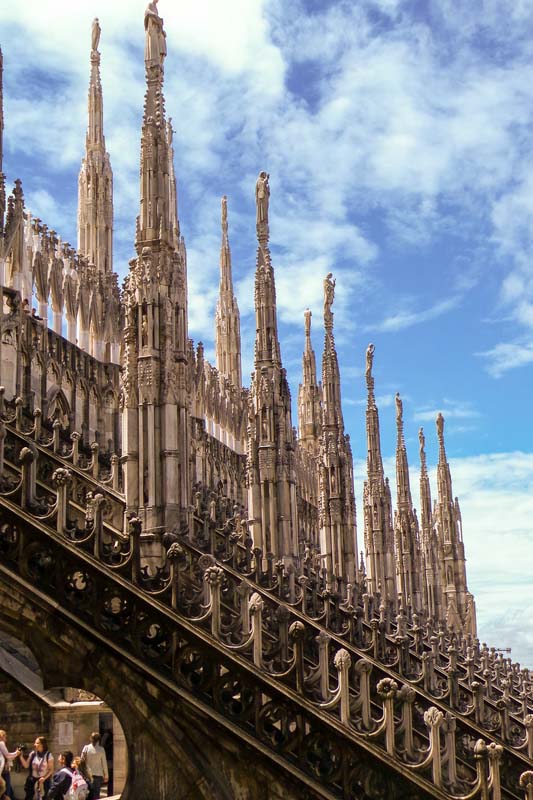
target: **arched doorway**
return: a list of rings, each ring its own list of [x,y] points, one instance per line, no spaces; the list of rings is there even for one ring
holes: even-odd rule
[[[71,750],[75,756],[80,754],[93,733],[98,733],[107,756],[109,780],[102,792],[101,797],[117,796],[123,792],[127,777],[127,749],[123,730],[115,713],[101,698],[85,689],[66,687],[45,688],[38,660],[30,649],[14,636],[0,631],[0,729],[6,730],[8,735],[8,748],[12,750],[24,744],[27,754],[37,736],[45,736],[51,753],[57,761],[57,755],[64,750]],[[10,777],[16,799],[25,797],[23,788],[27,773],[17,758],[13,763]]]

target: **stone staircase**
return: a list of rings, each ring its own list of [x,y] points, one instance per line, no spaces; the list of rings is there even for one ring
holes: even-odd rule
[[[400,612],[395,618],[374,598],[352,592],[347,598],[327,592],[321,574],[310,565],[299,574],[253,548],[240,519],[223,518],[197,494],[189,529],[164,534],[167,557],[156,570],[143,566],[140,522],[132,518],[126,533],[120,528],[121,497],[117,489],[99,482],[94,464],[85,470],[36,439],[14,420],[4,424],[3,490],[0,494],[0,568],[31,582],[74,618],[80,619],[168,681],[222,715],[232,727],[266,747],[291,770],[310,776],[319,797],[416,799],[426,797],[490,800],[531,800],[533,788],[533,704],[531,676],[474,641],[452,637]],[[91,593],[106,599],[97,618],[86,611]],[[61,574],[50,567],[59,561],[63,566]]]

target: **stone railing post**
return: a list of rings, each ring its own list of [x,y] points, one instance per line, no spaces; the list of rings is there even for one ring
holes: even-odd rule
[[[56,418],[53,422],[53,453],[60,453],[60,440],[61,422]]]
[[[173,609],[177,609],[179,602],[179,563],[185,559],[185,553],[180,543],[174,542],[167,551],[167,556],[170,566],[171,600],[171,605]]]
[[[520,786],[524,791],[524,800],[533,800],[533,771],[527,771],[522,773],[520,777]]]
[[[496,701],[496,707],[497,707],[500,719],[500,735],[504,741],[508,741],[510,732],[509,717],[509,700],[502,698]]]
[[[457,722],[455,717],[451,714],[447,713],[445,716],[442,727],[443,728],[445,743],[445,759],[448,769],[448,782],[452,787],[456,785],[457,781],[456,741],[456,734]]]
[[[24,447],[20,453],[20,458],[22,477],[22,500],[21,504],[23,508],[30,508],[35,504],[36,481],[36,455],[34,451],[28,447]]]
[[[132,562],[132,583],[139,586],[141,577],[141,549],[140,540],[142,532],[142,520],[134,514],[128,517],[128,531],[130,539],[130,547],[133,551]]]
[[[92,477],[97,481],[99,477],[99,461],[98,457],[99,451],[99,446],[97,442],[94,442],[91,444],[92,458],[91,466],[92,470]]]
[[[533,759],[533,715],[527,714],[524,718],[524,725],[526,729],[527,744],[527,748],[528,758]]]
[[[501,783],[500,766],[504,750],[503,746],[491,742],[487,747],[487,752],[489,764],[490,776],[489,778],[492,790],[492,800],[501,800],[502,796],[501,791]]]
[[[307,585],[309,581],[308,577],[305,575],[300,575],[297,580],[300,587],[301,607],[302,612],[306,615],[308,614],[307,591]]]
[[[67,524],[67,514],[69,494],[69,489],[72,482],[72,475],[70,471],[63,468],[59,468],[52,474],[52,481],[57,493],[57,515],[56,528],[58,533],[62,534],[66,532]]]
[[[42,432],[42,412],[40,408],[36,408],[33,413],[34,419],[34,439],[37,443],[40,441]]]
[[[372,726],[370,687],[370,674],[373,667],[372,663],[362,658],[357,661],[354,666],[354,671],[359,677],[359,688],[361,708],[362,725],[366,730],[370,730]]]
[[[223,575],[223,571],[220,567],[212,566],[207,569],[204,574],[204,578],[209,588],[209,599],[211,614],[211,634],[217,638],[220,638],[221,628],[221,602],[220,598]]]
[[[432,762],[432,767],[433,783],[438,787],[442,786],[442,761],[440,745],[440,729],[443,723],[444,717],[443,713],[435,707],[432,707],[424,713],[424,721],[429,731],[430,747],[430,751]]]
[[[2,478],[4,471],[4,454],[5,440],[7,433],[6,426],[4,422],[0,416],[0,478]]]
[[[105,501],[104,496],[100,493],[87,492],[86,499],[85,525],[87,533],[93,532],[93,555],[99,560],[101,551],[101,545],[103,529],[103,505]]]
[[[253,659],[255,666],[262,667],[262,649],[263,651],[262,640],[263,629],[262,622],[262,614],[264,606],[264,602],[261,596],[255,591],[250,598],[249,610],[251,617],[251,621],[253,644]]]
[[[480,800],[489,800],[489,788],[487,774],[487,747],[485,741],[482,739],[478,739],[474,747],[474,756],[478,773],[478,779],[480,787]]]
[[[79,432],[75,431],[71,434],[72,448],[72,461],[74,466],[78,466],[79,462],[79,443],[81,436]]]
[[[451,645],[448,649],[449,659],[449,664],[447,669],[449,696],[449,704],[452,709],[457,707],[458,699],[458,687],[457,654],[457,649]]]
[[[113,454],[111,458],[111,469],[112,483],[112,487],[115,491],[119,491],[120,479],[120,460],[118,454]]]
[[[289,632],[289,636],[293,646],[296,681],[296,688],[299,693],[304,694],[304,650],[303,648],[305,632],[305,626],[303,622],[299,621],[294,621],[290,627]]]
[[[413,708],[416,697],[416,692],[411,686],[404,684],[399,691],[396,698],[402,703],[402,713],[401,730],[403,734],[403,740],[405,752],[409,758],[413,759],[415,754],[413,736]]]
[[[485,713],[485,696],[483,683],[476,681],[472,681],[471,687],[473,694],[474,710],[476,723],[483,724]]]
[[[320,688],[322,700],[327,701],[329,694],[329,645],[332,638],[324,631],[320,631],[316,639],[318,644],[319,656]]]
[[[434,657],[432,653],[424,652],[421,657],[422,661],[423,684],[425,691],[433,694],[435,687]]]
[[[340,698],[340,714],[342,724],[347,725],[350,721],[350,707],[349,684],[349,671],[351,664],[351,657],[348,651],[344,649],[340,649],[335,655],[334,660],[334,664],[338,673],[338,683]]]
[[[23,423],[23,400],[20,396],[15,399],[16,416],[15,418],[17,431],[22,431]]]
[[[289,659],[289,628],[290,612],[288,608],[284,606],[279,606],[275,614],[278,624],[278,633],[280,649],[280,656],[282,661],[286,663]]]
[[[248,636],[250,632],[250,622],[249,603],[251,592],[251,585],[246,580],[242,580],[240,584],[237,586],[236,591],[239,601],[242,630],[244,636]]]
[[[386,750],[389,755],[394,756],[395,752],[394,712],[394,700],[398,691],[398,684],[393,679],[385,678],[378,682],[376,689],[378,695],[383,703],[385,730],[385,734]]]

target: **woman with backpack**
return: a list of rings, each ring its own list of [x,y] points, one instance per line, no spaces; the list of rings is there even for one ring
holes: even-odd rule
[[[87,800],[88,792],[88,785],[86,781],[75,767],[75,760],[71,751],[64,751],[58,757],[59,770],[54,775],[50,789],[46,796],[46,800]]]
[[[54,771],[54,760],[52,754],[49,752],[46,737],[40,736],[36,738],[33,749],[26,758],[21,754],[19,757],[23,767],[29,769],[29,773],[24,786],[25,796],[25,800],[39,800],[44,797],[50,787],[51,777]]]

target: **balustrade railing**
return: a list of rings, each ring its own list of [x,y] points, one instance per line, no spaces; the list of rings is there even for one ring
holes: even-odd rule
[[[63,581],[62,596],[74,600],[88,599],[87,585],[100,581],[98,570],[105,570],[106,593],[117,591],[113,579],[119,582],[121,591],[141,593],[146,602],[157,603],[158,614],[175,614],[210,636],[229,658],[238,658],[295,700],[305,703],[306,709],[382,758],[388,757],[424,788],[428,781],[446,797],[473,798],[529,797],[533,718],[516,716],[510,692],[526,677],[515,669],[490,668],[501,660],[479,648],[479,662],[487,665],[496,685],[510,670],[516,677],[501,688],[503,704],[485,696],[477,684],[476,646],[471,646],[464,659],[475,663],[460,665],[457,652],[463,645],[452,640],[446,657],[440,651],[449,638],[444,630],[431,637],[421,635],[419,625],[402,614],[392,621],[382,606],[373,617],[378,600],[360,595],[357,587],[351,587],[349,599],[325,592],[325,576],[308,563],[303,574],[252,547],[241,508],[221,497],[204,502],[206,492],[196,487],[191,526],[164,535],[167,561],[154,571],[141,563],[141,521],[131,517],[126,534],[109,517],[108,503],[118,504],[121,517],[124,504],[88,473],[62,460],[52,446],[38,445],[17,429],[16,418],[0,425],[0,464],[2,468],[0,542],[4,563],[16,569],[18,557],[27,552],[20,572],[46,584],[59,547],[67,547],[74,574],[60,575],[52,569],[55,583]],[[263,725],[275,739],[289,737],[292,722],[263,718]],[[159,623],[153,630],[143,627],[150,648],[161,653]],[[16,514],[26,515],[42,535],[26,533]],[[491,723],[497,741],[487,744],[481,737]],[[115,604],[119,618],[133,601],[123,599]],[[172,649],[173,635],[165,644],[173,662],[179,657]],[[82,484],[81,494],[72,491],[75,480]],[[105,613],[117,619],[111,606]]]

